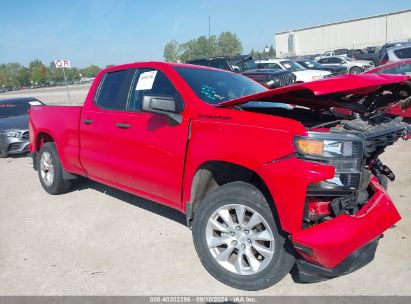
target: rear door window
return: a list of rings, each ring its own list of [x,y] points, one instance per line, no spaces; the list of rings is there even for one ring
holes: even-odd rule
[[[97,94],[95,100],[95,104],[99,107],[104,109],[123,110],[125,109],[130,91],[130,86],[136,69],[126,69],[117,71],[109,72],[104,75],[102,80]]]
[[[400,49],[394,51],[395,55],[400,59],[404,59],[411,58],[411,46],[410,48],[406,48]]]

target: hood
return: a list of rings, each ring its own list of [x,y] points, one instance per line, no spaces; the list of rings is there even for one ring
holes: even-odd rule
[[[334,71],[339,71],[348,69],[344,66],[338,65],[329,65],[325,66],[320,67],[322,68],[317,68],[321,70]]]
[[[330,75],[330,72],[322,70],[308,69],[304,69],[306,70],[297,71],[293,71],[294,74],[299,75],[310,77],[317,76],[325,76]]]
[[[368,65],[374,64],[374,62],[369,60],[353,60],[351,63],[355,64]]]
[[[288,74],[292,73],[287,70],[277,69],[254,69],[252,70],[248,70],[242,73],[243,75],[252,74],[257,74],[255,73],[262,74],[278,75],[283,74]]]
[[[360,112],[370,111],[370,107],[363,105],[362,102],[363,97],[371,93],[397,89],[405,86],[409,90],[411,86],[411,80],[410,76],[378,74],[361,74],[359,75],[345,75],[322,80],[292,85],[262,92],[234,99],[220,103],[216,106],[223,107],[229,107],[246,103],[251,101],[274,102],[278,102],[308,107],[316,109],[328,109],[334,107],[341,107]],[[386,107],[388,102],[394,102],[391,98],[386,104],[382,104],[378,103],[380,108]],[[373,104],[373,110],[377,107]]]
[[[3,118],[0,118],[0,130],[21,130],[23,131],[28,130],[29,119],[29,115],[21,115],[17,116],[11,116]]]

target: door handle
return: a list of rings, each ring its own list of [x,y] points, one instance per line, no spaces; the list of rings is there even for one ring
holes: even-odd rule
[[[90,125],[93,121],[94,120],[88,119],[84,119],[82,122],[87,125]]]
[[[131,127],[131,125],[126,123],[116,123],[116,127],[122,129],[127,129]]]

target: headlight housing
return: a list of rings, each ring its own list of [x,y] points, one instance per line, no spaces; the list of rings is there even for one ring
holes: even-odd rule
[[[315,75],[317,76],[312,76],[312,80],[319,80],[324,78],[324,76]]]
[[[16,137],[16,139],[19,135],[19,133],[18,132],[8,131],[1,130],[0,133],[1,134],[7,137]]]
[[[309,132],[308,136],[297,136],[295,139],[295,146],[300,157],[309,160],[325,163],[335,167],[335,176],[331,179],[311,184],[308,191],[315,192],[319,195],[334,191],[353,191],[359,188],[361,178],[364,143],[361,138],[350,134],[344,134],[313,132]]]

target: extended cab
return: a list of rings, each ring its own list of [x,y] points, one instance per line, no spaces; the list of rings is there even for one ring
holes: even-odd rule
[[[387,178],[393,179],[393,174],[378,158],[387,146],[408,135],[407,125],[400,120],[387,118],[379,109],[403,100],[405,91],[409,95],[410,78],[405,76],[379,75],[352,75],[269,90],[245,76],[216,69],[191,65],[150,62],[128,64],[105,69],[96,77],[83,106],[33,106],[30,111],[30,148],[42,187],[52,195],[69,191],[74,177],[83,176],[174,208],[186,214],[188,226],[192,228],[195,248],[204,266],[214,277],[233,287],[250,290],[266,288],[281,280],[296,263],[301,281],[312,282],[347,274],[372,261],[380,236],[399,220],[400,216],[386,191]],[[333,107],[349,108],[355,115],[343,117],[333,111]]]

